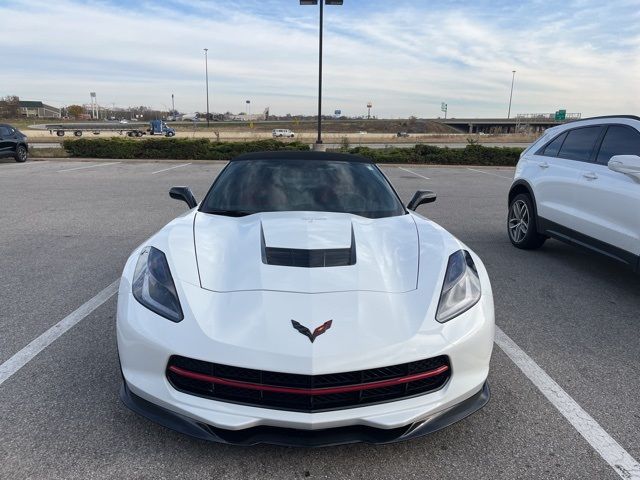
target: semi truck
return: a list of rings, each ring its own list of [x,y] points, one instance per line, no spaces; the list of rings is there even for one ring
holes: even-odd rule
[[[130,137],[140,137],[147,134],[152,135],[160,135],[168,137],[173,137],[176,133],[174,129],[167,126],[165,122],[161,120],[152,120],[148,124],[142,123],[112,123],[108,122],[98,123],[75,123],[56,124],[38,125],[30,128],[43,128],[60,137],[64,136],[67,132],[72,134],[76,137],[80,137],[85,133],[92,133],[97,136],[102,132],[117,132],[122,135],[126,135]]]

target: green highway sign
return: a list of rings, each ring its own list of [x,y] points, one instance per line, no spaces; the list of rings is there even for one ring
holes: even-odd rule
[[[564,109],[562,109],[555,112],[555,120],[558,121],[565,120],[566,118],[566,110]]]

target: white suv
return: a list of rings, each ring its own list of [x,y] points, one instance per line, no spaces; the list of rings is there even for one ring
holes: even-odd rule
[[[519,248],[530,249],[538,248],[550,237],[599,252],[624,263],[636,270],[640,270],[640,116],[608,116],[581,120],[548,129],[542,137],[523,152],[516,168],[514,181],[509,192],[508,234],[512,244]]]

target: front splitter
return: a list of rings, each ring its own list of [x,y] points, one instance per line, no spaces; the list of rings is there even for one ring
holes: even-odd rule
[[[485,406],[490,399],[490,390],[486,382],[478,393],[458,404],[424,421],[393,429],[383,429],[366,426],[352,426],[315,430],[306,430],[266,426],[253,427],[239,430],[229,430],[208,425],[154,404],[131,392],[124,381],[120,391],[121,400],[128,408],[146,418],[175,431],[200,439],[222,443],[245,446],[257,445],[262,443],[286,446],[309,447],[329,446],[353,443],[388,444],[427,435],[444,428],[465,418]]]

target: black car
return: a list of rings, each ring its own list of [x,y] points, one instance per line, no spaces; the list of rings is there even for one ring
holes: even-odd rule
[[[0,158],[7,157],[13,157],[18,162],[25,162],[28,157],[28,148],[27,137],[22,133],[13,127],[7,124],[0,124]]]

